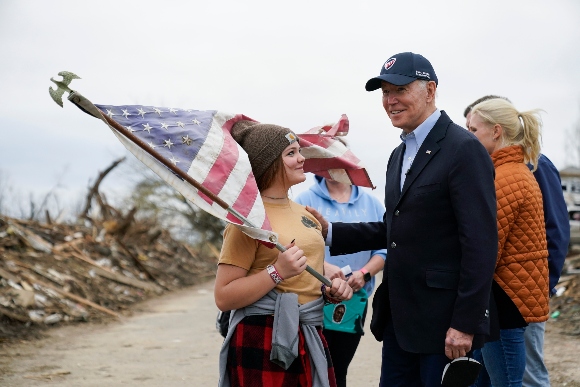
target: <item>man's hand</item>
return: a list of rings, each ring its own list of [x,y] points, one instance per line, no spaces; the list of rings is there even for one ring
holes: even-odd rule
[[[352,276],[348,279],[348,284],[350,285],[354,292],[356,292],[360,290],[365,285],[364,274],[360,271],[358,270],[353,272]]]
[[[321,230],[323,238],[325,239],[327,238],[328,230],[328,221],[316,210],[312,207],[308,206],[306,206],[306,210],[309,212],[318,220],[322,227],[322,230]]]
[[[473,338],[474,335],[461,332],[452,328],[449,328],[446,335],[445,344],[445,355],[450,359],[454,359],[465,356],[471,349]]]

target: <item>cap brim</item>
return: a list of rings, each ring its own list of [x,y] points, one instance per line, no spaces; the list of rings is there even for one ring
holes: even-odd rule
[[[377,77],[371,79],[366,83],[365,88],[368,91],[373,91],[381,88],[381,82],[383,81],[399,86],[406,85],[418,79],[416,78],[410,77],[402,75],[396,74],[384,74]]]

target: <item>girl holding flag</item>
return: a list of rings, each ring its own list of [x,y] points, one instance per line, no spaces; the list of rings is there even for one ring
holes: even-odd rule
[[[225,228],[223,245],[219,261],[214,292],[216,304],[221,311],[232,310],[229,329],[220,353],[220,386],[262,385],[275,386],[336,386],[333,368],[326,341],[322,335],[323,307],[326,302],[336,303],[352,298],[352,289],[342,278],[333,279],[331,287],[322,286],[316,278],[304,271],[307,264],[319,272],[323,271],[325,247],[319,222],[302,206],[289,199],[287,190],[306,179],[303,168],[304,162],[297,136],[291,130],[279,126],[239,120],[232,128],[231,134],[248,155],[272,230],[278,234],[280,243],[288,249],[284,252],[269,248],[246,235],[235,226],[229,225]]]

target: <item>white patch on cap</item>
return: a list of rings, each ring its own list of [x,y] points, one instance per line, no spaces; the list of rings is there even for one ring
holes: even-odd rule
[[[430,79],[430,74],[428,72],[416,71],[416,76],[422,77],[426,77],[426,78]]]
[[[291,144],[295,142],[296,140],[297,142],[297,137],[292,133],[291,132],[285,135],[285,136],[289,142]]]
[[[392,68],[396,61],[396,58],[391,58],[385,62],[384,66],[385,70],[390,70],[388,69]]]

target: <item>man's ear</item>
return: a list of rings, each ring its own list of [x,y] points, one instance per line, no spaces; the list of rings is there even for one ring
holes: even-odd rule
[[[435,99],[436,90],[437,86],[435,82],[433,81],[429,81],[427,84],[427,90],[428,94],[427,98],[429,102],[430,102]]]

